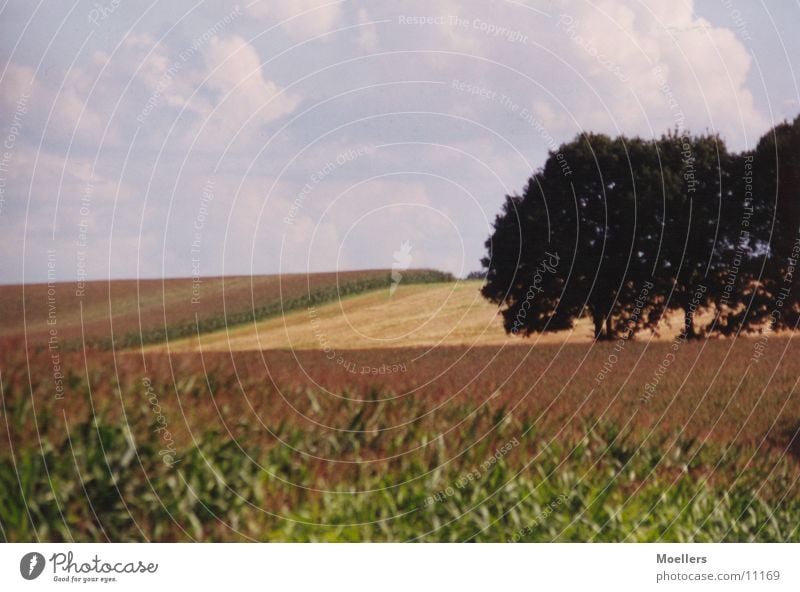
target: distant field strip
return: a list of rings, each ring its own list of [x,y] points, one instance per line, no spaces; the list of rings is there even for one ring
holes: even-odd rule
[[[202,335],[217,332],[223,329],[257,322],[261,320],[276,317],[295,311],[341,299],[353,295],[384,288],[388,290],[392,278],[388,275],[368,278],[317,288],[293,297],[282,297],[250,309],[231,314],[214,316],[194,322],[187,322],[170,327],[166,330],[157,327],[146,332],[128,334],[117,340],[117,345],[124,348],[145,344],[161,343],[167,341],[167,331],[170,339],[185,337],[195,339],[198,332]],[[450,279],[443,273],[423,270],[418,272],[406,272],[404,280],[409,284],[442,282]]]
[[[591,322],[587,319],[578,320],[574,330],[534,335],[527,339],[505,334],[499,307],[486,301],[479,292],[482,282],[478,280],[434,285],[401,285],[391,297],[388,289],[380,289],[320,306],[308,306],[286,315],[205,335],[176,341],[170,340],[168,347],[171,352],[204,351],[241,351],[275,349],[330,350],[450,346],[520,344],[558,344],[566,342],[590,342],[593,338]],[[665,327],[659,336],[660,340],[673,338],[681,327],[679,322]],[[162,351],[168,349],[165,343],[149,351]],[[638,339],[650,339],[650,333],[644,333]]]
[[[388,288],[354,296],[320,306],[309,306],[286,315],[204,336],[169,342],[169,351],[194,351],[199,348],[210,351],[273,349],[338,349],[383,348],[464,344],[480,339],[485,343],[500,343],[511,340],[504,333],[497,307],[486,302],[479,293],[480,280],[436,285],[402,285],[390,296]]]
[[[163,342],[168,338],[177,339],[249,323],[337,300],[342,297],[385,288],[387,293],[392,280],[390,270],[367,270],[363,271],[261,276],[193,279],[96,281],[87,283],[79,292],[74,283],[35,284],[0,287],[0,337],[11,342],[25,340],[29,348],[47,348],[54,329],[60,350],[79,350],[85,345],[94,349],[129,348]],[[434,270],[412,270],[403,271],[402,284],[453,282],[452,275]]]

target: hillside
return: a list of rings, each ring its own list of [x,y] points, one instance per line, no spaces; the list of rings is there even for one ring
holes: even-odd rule
[[[354,294],[389,286],[391,271],[387,270],[365,270],[346,272],[205,278],[196,281],[191,278],[99,281],[87,282],[81,291],[76,283],[33,284],[0,286],[0,338],[7,342],[22,341],[26,336],[28,349],[44,348],[54,330],[60,349],[79,349],[84,342],[90,347],[111,350],[112,342],[118,348],[163,342],[168,330],[170,340],[262,319],[316,303],[334,301],[342,295]],[[449,274],[427,270],[404,270],[404,283],[450,280]]]
[[[424,285],[401,285],[391,296],[388,289],[378,289],[319,306],[308,307],[256,323],[250,323],[206,334],[200,338],[192,337],[154,346],[147,351],[185,352],[190,351],[242,351],[276,349],[317,350],[380,349],[409,347],[428,348],[443,346],[475,346],[492,345],[586,343],[593,341],[592,325],[588,318],[580,319],[572,330],[534,335],[527,339],[505,333],[499,308],[485,300],[480,294],[481,280]],[[664,323],[656,337],[647,331],[638,337],[642,340],[669,340],[676,337],[682,325],[676,316],[673,323]],[[701,322],[708,321],[707,315],[697,315]]]
[[[479,295],[480,282],[441,282],[423,286],[403,283],[391,294],[386,271],[370,276],[350,275],[337,291],[336,275],[271,278],[228,278],[205,286],[202,323],[187,326],[211,331],[199,337],[149,345],[144,356],[135,345],[120,351],[53,351],[0,345],[0,391],[8,445],[0,451],[0,540],[86,541],[283,540],[301,541],[496,540],[557,541],[800,541],[800,479],[797,381],[800,347],[794,338],[713,339],[677,344],[665,342],[681,324],[675,323],[655,342],[648,333],[629,343],[591,343],[591,328],[582,320],[573,331],[509,339],[502,330],[497,309]],[[191,280],[178,281],[99,284],[77,304],[77,323],[60,295],[68,286],[56,286],[58,339],[80,329],[80,310],[101,339],[110,290],[115,336],[135,328],[140,316],[154,332],[168,311],[173,324],[191,303]],[[26,286],[24,294],[44,310],[23,309],[30,326],[47,331],[47,287]],[[260,315],[290,304],[288,313],[218,329],[238,304],[250,317],[254,298]],[[543,509],[556,501],[559,505],[546,523],[538,523]],[[3,322],[22,324],[7,308]],[[171,335],[187,325],[172,324]]]

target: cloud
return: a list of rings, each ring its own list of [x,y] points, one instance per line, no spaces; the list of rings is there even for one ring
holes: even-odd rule
[[[650,136],[678,126],[695,132],[718,131],[736,151],[750,145],[770,127],[748,87],[755,61],[735,33],[697,15],[693,3],[529,0],[525,3],[486,0],[389,2],[306,0],[266,0],[241,8],[248,15],[212,25],[218,14],[176,24],[157,13],[127,34],[110,29],[92,38],[69,72],[69,30],[47,52],[64,54],[34,75],[35,55],[8,65],[0,90],[5,135],[23,92],[29,94],[6,183],[1,221],[7,235],[12,260],[23,235],[73,258],[81,196],[93,171],[94,198],[91,215],[94,259],[106,266],[111,254],[116,275],[131,277],[139,270],[170,275],[187,275],[192,238],[190,224],[197,218],[204,180],[213,173],[219,180],[203,240],[203,273],[248,272],[252,261],[257,273],[304,270],[310,258],[313,269],[391,265],[392,254],[405,239],[414,242],[415,263],[459,269],[476,267],[491,220],[506,193],[519,190],[549,150],[583,130]],[[304,197],[292,225],[283,222],[310,177],[347,150],[367,146],[371,152],[334,169]],[[297,42],[343,26],[360,25],[344,34],[323,36],[324,44],[301,44],[266,65],[265,61]],[[120,194],[112,247],[99,234],[109,229],[113,196]],[[798,103],[769,85],[763,90],[772,105]],[[761,58],[767,81],[782,75],[779,67]],[[15,260],[11,271],[0,270],[1,279],[18,279],[23,262]],[[39,260],[29,255],[26,278],[43,271]],[[56,195],[60,195],[56,240],[50,240]],[[122,252],[137,244],[143,211],[142,254]],[[307,107],[311,108],[276,137],[279,127]],[[385,209],[360,221],[362,214],[379,206]],[[40,139],[43,146],[34,176],[33,168]],[[266,35],[257,34],[280,22],[282,26]],[[36,40],[43,52],[51,39]],[[30,218],[24,218],[30,190]],[[455,180],[465,191],[440,178]]]
[[[630,3],[565,0],[559,3],[539,2],[527,7],[509,2],[438,2],[435,11],[423,2],[403,3],[402,12],[382,4],[371,4],[361,9],[360,18],[391,20],[381,30],[379,45],[382,50],[405,48],[417,51],[392,72],[410,77],[434,76],[447,81],[448,76],[484,86],[489,92],[503,92],[527,111],[549,115],[541,122],[558,141],[566,141],[584,129],[613,133],[657,135],[680,124],[694,131],[718,131],[738,150],[767,130],[769,122],[757,108],[746,81],[752,60],[747,49],[731,30],[716,26],[695,15],[692,2],[669,3],[660,1]],[[499,105],[482,97],[460,97],[451,109],[464,111],[463,104],[468,101],[484,106],[485,120],[493,120]]]
[[[40,134],[46,131],[51,135],[63,140],[68,140],[74,136],[77,142],[99,139],[103,129],[103,118],[94,109],[87,107],[87,97],[91,87],[90,81],[82,70],[74,70],[66,74],[60,88],[37,80],[33,68],[10,63],[0,86],[0,104],[4,113],[13,114],[20,100],[27,105],[24,124],[26,138],[32,141],[36,134]]]
[[[265,78],[261,65],[261,60],[256,50],[241,37],[233,36],[225,39],[217,38],[212,39],[205,57],[207,66],[205,86],[215,92],[217,99],[213,106],[206,104],[199,110],[207,139],[229,138],[236,134],[247,134],[260,132],[260,127],[294,111],[300,100],[297,95],[287,93],[276,83]]]
[[[33,94],[36,89],[35,82],[34,70],[29,67],[20,66],[10,62],[0,85],[0,106],[2,106],[4,113],[14,112],[15,107],[20,98],[24,94]]]
[[[767,129],[767,120],[755,107],[752,93],[747,87],[747,74],[752,63],[748,51],[730,30],[718,27],[694,15],[691,3],[644,2],[623,5],[615,2],[601,2],[594,5],[566,1],[557,8],[556,29],[565,45],[560,53],[569,67],[575,68],[585,83],[587,93],[577,93],[564,102],[580,123],[589,128],[596,126],[608,131],[613,126],[627,133],[636,132],[647,135],[650,128],[657,134],[668,128],[689,128],[695,131],[719,131],[735,147],[744,147],[746,137],[751,142]]]
[[[48,112],[52,110],[47,132],[51,144],[76,142],[80,145],[96,147],[101,137],[106,145],[127,147],[137,127],[141,128],[138,140],[152,146],[160,145],[165,132],[174,125],[171,147],[187,146],[203,128],[202,142],[209,142],[214,149],[238,133],[245,139],[258,134],[261,126],[292,112],[300,100],[298,95],[285,93],[278,83],[266,78],[261,67],[262,61],[254,47],[238,36],[212,36],[202,44],[172,47],[146,34],[127,35],[113,54],[97,50],[85,64],[70,70],[60,82],[36,80],[32,69],[11,64],[0,94],[0,102],[7,112],[24,89],[29,88],[35,121],[41,132]]]
[[[374,51],[378,46],[378,33],[374,24],[365,24],[369,22],[369,17],[367,11],[361,7],[358,12],[358,22],[360,25],[358,36],[358,43],[362,50],[369,52]]]
[[[280,22],[283,28],[292,35],[302,38],[306,38],[318,36],[335,29],[340,17],[341,11],[341,3],[328,0],[293,0],[289,1],[259,0],[249,5],[247,10],[252,16]]]

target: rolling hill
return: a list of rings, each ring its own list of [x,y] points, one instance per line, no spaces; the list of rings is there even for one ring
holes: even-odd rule
[[[87,282],[81,290],[76,283],[33,284],[0,286],[0,339],[7,343],[24,342],[28,349],[45,348],[54,335],[61,350],[79,349],[84,345],[94,349],[128,348],[165,341],[167,334],[174,339],[248,323],[312,305],[333,301],[343,296],[388,287],[391,281],[389,269],[360,271],[300,274],[203,278],[198,281],[191,278],[99,281]],[[441,282],[453,279],[449,274],[428,270],[408,270],[403,272],[405,283]]]
[[[368,291],[317,306],[309,306],[254,323],[249,323],[179,340],[152,346],[147,351],[187,352],[192,351],[239,351],[284,349],[335,351],[353,349],[432,348],[443,346],[476,346],[491,345],[589,343],[593,341],[592,324],[588,318],[579,319],[572,330],[534,335],[527,339],[505,333],[499,308],[485,300],[480,294],[481,280],[422,285],[400,285],[392,295],[386,287]],[[676,337],[682,325],[677,316],[662,325],[657,336],[645,331],[638,337],[643,340],[670,340]],[[697,315],[702,323],[708,321],[708,315]]]

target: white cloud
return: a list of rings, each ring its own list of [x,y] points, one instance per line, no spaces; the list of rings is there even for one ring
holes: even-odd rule
[[[52,141],[67,142],[74,136],[78,143],[96,146],[108,125],[104,144],[126,146],[138,125],[143,129],[138,141],[159,145],[164,134],[182,113],[173,132],[172,145],[190,142],[204,124],[205,128],[201,141],[211,141],[214,148],[238,132],[247,138],[259,132],[261,125],[270,123],[294,110],[299,101],[298,95],[285,93],[277,83],[265,77],[257,51],[240,36],[213,37],[195,52],[171,48],[144,34],[127,35],[114,55],[99,50],[83,65],[69,71],[62,82],[34,80],[33,69],[11,65],[0,93],[0,102],[7,112],[24,89],[31,88],[32,110],[41,127],[51,107],[53,112],[48,125]]]
[[[358,23],[361,25],[358,30],[358,43],[362,50],[370,52],[375,50],[378,45],[378,34],[374,24],[365,24],[369,22],[369,16],[366,10],[361,8],[358,13]]]
[[[273,81],[266,79],[261,67],[261,60],[255,49],[239,36],[223,39],[213,38],[206,53],[207,73],[205,85],[217,93],[218,99],[214,106],[207,105],[201,113],[207,136],[211,139],[219,140],[221,136],[226,139],[235,134],[247,134],[252,130],[258,132],[261,125],[269,123],[293,111],[299,102],[298,95],[287,93]]]
[[[0,85],[0,106],[2,106],[4,113],[14,113],[17,103],[24,94],[34,94],[37,89],[35,82],[34,70],[29,67],[20,66],[10,62]]]
[[[407,72],[402,66],[396,70],[409,78],[431,76],[477,82],[491,90],[507,92],[522,107],[548,116],[543,122],[553,136],[563,141],[586,129],[614,133],[657,135],[676,126],[675,109],[670,107],[670,98],[679,104],[685,128],[700,132],[707,129],[720,132],[736,150],[744,147],[746,135],[750,143],[768,128],[768,121],[757,109],[746,79],[752,62],[749,53],[732,31],[695,16],[692,2],[655,1],[623,3],[607,0],[591,3],[580,0],[538,3],[546,15],[507,2],[447,2],[430,5],[419,1],[402,4],[402,23],[395,7],[372,3],[361,10],[361,18],[392,20],[381,29],[380,48],[432,49],[431,53],[409,55]],[[452,109],[464,111],[464,102],[484,103],[487,119],[491,120],[499,105],[477,98],[459,96]],[[408,17],[427,16],[439,19],[429,24],[408,24]],[[666,81],[653,73],[658,66]]]
[[[330,0],[259,0],[249,5],[247,9],[250,14],[257,18],[267,18],[282,23],[282,27],[291,34],[303,38],[314,37],[330,31],[335,28],[341,14],[341,3]]]
[[[703,19],[694,16],[691,3],[651,2],[624,5],[614,2],[600,2],[594,6],[577,2],[559,4],[556,30],[564,47],[558,53],[585,78],[589,92],[567,97],[565,103],[584,127],[598,126],[608,132],[613,125],[628,133],[635,132],[646,134],[651,125],[656,134],[679,125],[697,131],[709,129],[721,132],[731,144],[741,148],[746,133],[751,141],[767,128],[767,121],[755,108],[752,94],[745,84],[751,60],[747,50],[730,30],[713,26]]]

